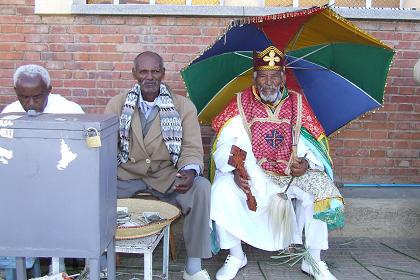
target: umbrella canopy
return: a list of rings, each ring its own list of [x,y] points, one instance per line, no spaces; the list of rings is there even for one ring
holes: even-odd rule
[[[228,103],[234,94],[252,85],[252,51],[262,51],[272,44],[286,53],[287,88],[303,92],[328,136],[362,114],[382,106],[384,89],[394,50],[352,24],[326,6],[297,11],[234,21],[225,33],[213,45],[181,71],[189,96],[196,106],[201,123],[208,124]]]

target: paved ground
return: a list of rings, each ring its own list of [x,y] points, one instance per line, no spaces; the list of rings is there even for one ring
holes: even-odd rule
[[[393,279],[404,280],[420,279],[420,239],[383,239],[361,238],[349,238],[338,237],[330,239],[330,249],[322,255],[328,264],[334,275],[340,280],[353,279],[373,280],[378,279],[389,280]],[[282,265],[269,257],[276,253],[266,252],[244,245],[244,249],[248,258],[248,265],[240,271],[235,279],[237,280],[282,279],[305,280],[312,279],[300,272],[300,262],[293,267]],[[143,259],[141,255],[125,254],[121,256],[121,261],[117,268],[118,273],[126,272],[117,276],[117,280],[143,279],[142,273]],[[177,260],[170,260],[169,273],[169,279],[181,280],[185,258],[185,251],[182,240],[176,237],[177,241]],[[204,260],[203,264],[213,279],[217,270],[224,262],[227,252],[222,252],[208,260]],[[162,247],[161,243],[155,251],[153,263],[155,273],[158,274],[162,267],[161,262]],[[84,267],[81,261],[78,266],[72,267],[72,263],[67,264],[69,274]],[[43,263],[42,268],[44,272],[48,270],[47,266]]]
[[[336,238],[330,239],[330,249],[323,254],[323,258],[328,264],[334,275],[340,280],[353,279],[382,279],[386,280],[397,279],[420,279],[420,239],[395,240],[395,239],[343,238]],[[240,271],[235,279],[239,280],[276,279],[289,279],[298,280],[311,279],[300,271],[300,262],[293,267],[286,265],[280,265],[274,260],[270,259],[273,253],[261,251],[245,245],[244,249],[248,258],[248,265]],[[170,262],[169,272],[169,279],[182,279],[183,266],[185,259],[185,251],[182,245],[182,241],[177,241],[177,259]],[[121,264],[117,267],[117,271],[136,273],[141,272],[143,260],[141,256],[123,255],[121,259]],[[203,264],[213,279],[217,270],[223,263],[227,253],[223,252],[209,260],[205,260]],[[161,250],[159,246],[154,257],[154,269],[157,274],[161,266]],[[135,278],[142,279],[142,276],[133,274],[117,276],[118,279],[130,279]]]

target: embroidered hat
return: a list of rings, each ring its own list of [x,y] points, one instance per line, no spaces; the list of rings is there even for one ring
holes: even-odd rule
[[[273,46],[270,46],[264,50],[260,52],[253,51],[253,64],[254,70],[279,70],[283,69],[283,64],[284,54],[280,50]]]

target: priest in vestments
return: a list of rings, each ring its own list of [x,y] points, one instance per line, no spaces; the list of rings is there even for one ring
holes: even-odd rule
[[[211,218],[216,224],[217,240],[221,249],[229,249],[229,254],[224,264],[215,275],[218,280],[233,279],[239,270],[247,264],[247,259],[242,249],[241,241],[262,250],[275,251],[286,248],[291,244],[304,244],[316,266],[310,265],[306,258],[302,263],[302,271],[319,279],[336,279],[329,270],[325,262],[321,261],[320,252],[328,249],[328,231],[344,226],[343,198],[332,181],[332,163],[329,153],[328,142],[324,131],[302,93],[288,90],[285,83],[284,54],[273,45],[260,52],[254,52],[254,69],[253,86],[237,94],[211,124],[216,133],[212,156],[215,170],[211,197]],[[232,161],[238,148],[244,156],[243,166],[246,171],[244,175]],[[289,205],[289,208],[282,208],[278,205]],[[293,209],[291,199],[296,199]],[[305,230],[305,241],[301,239]]]

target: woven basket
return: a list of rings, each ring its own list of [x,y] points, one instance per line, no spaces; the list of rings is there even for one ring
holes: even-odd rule
[[[165,202],[160,201],[156,200],[142,199],[131,198],[133,199],[118,199],[117,203],[118,207],[128,207],[128,212],[134,222],[140,219],[136,218],[141,216],[143,212],[159,212],[159,214],[164,220],[157,222],[151,223],[146,225],[129,227],[117,227],[116,232],[115,239],[120,240],[140,238],[152,235],[159,232],[166,226],[174,220],[180,216],[180,211],[177,207]]]

